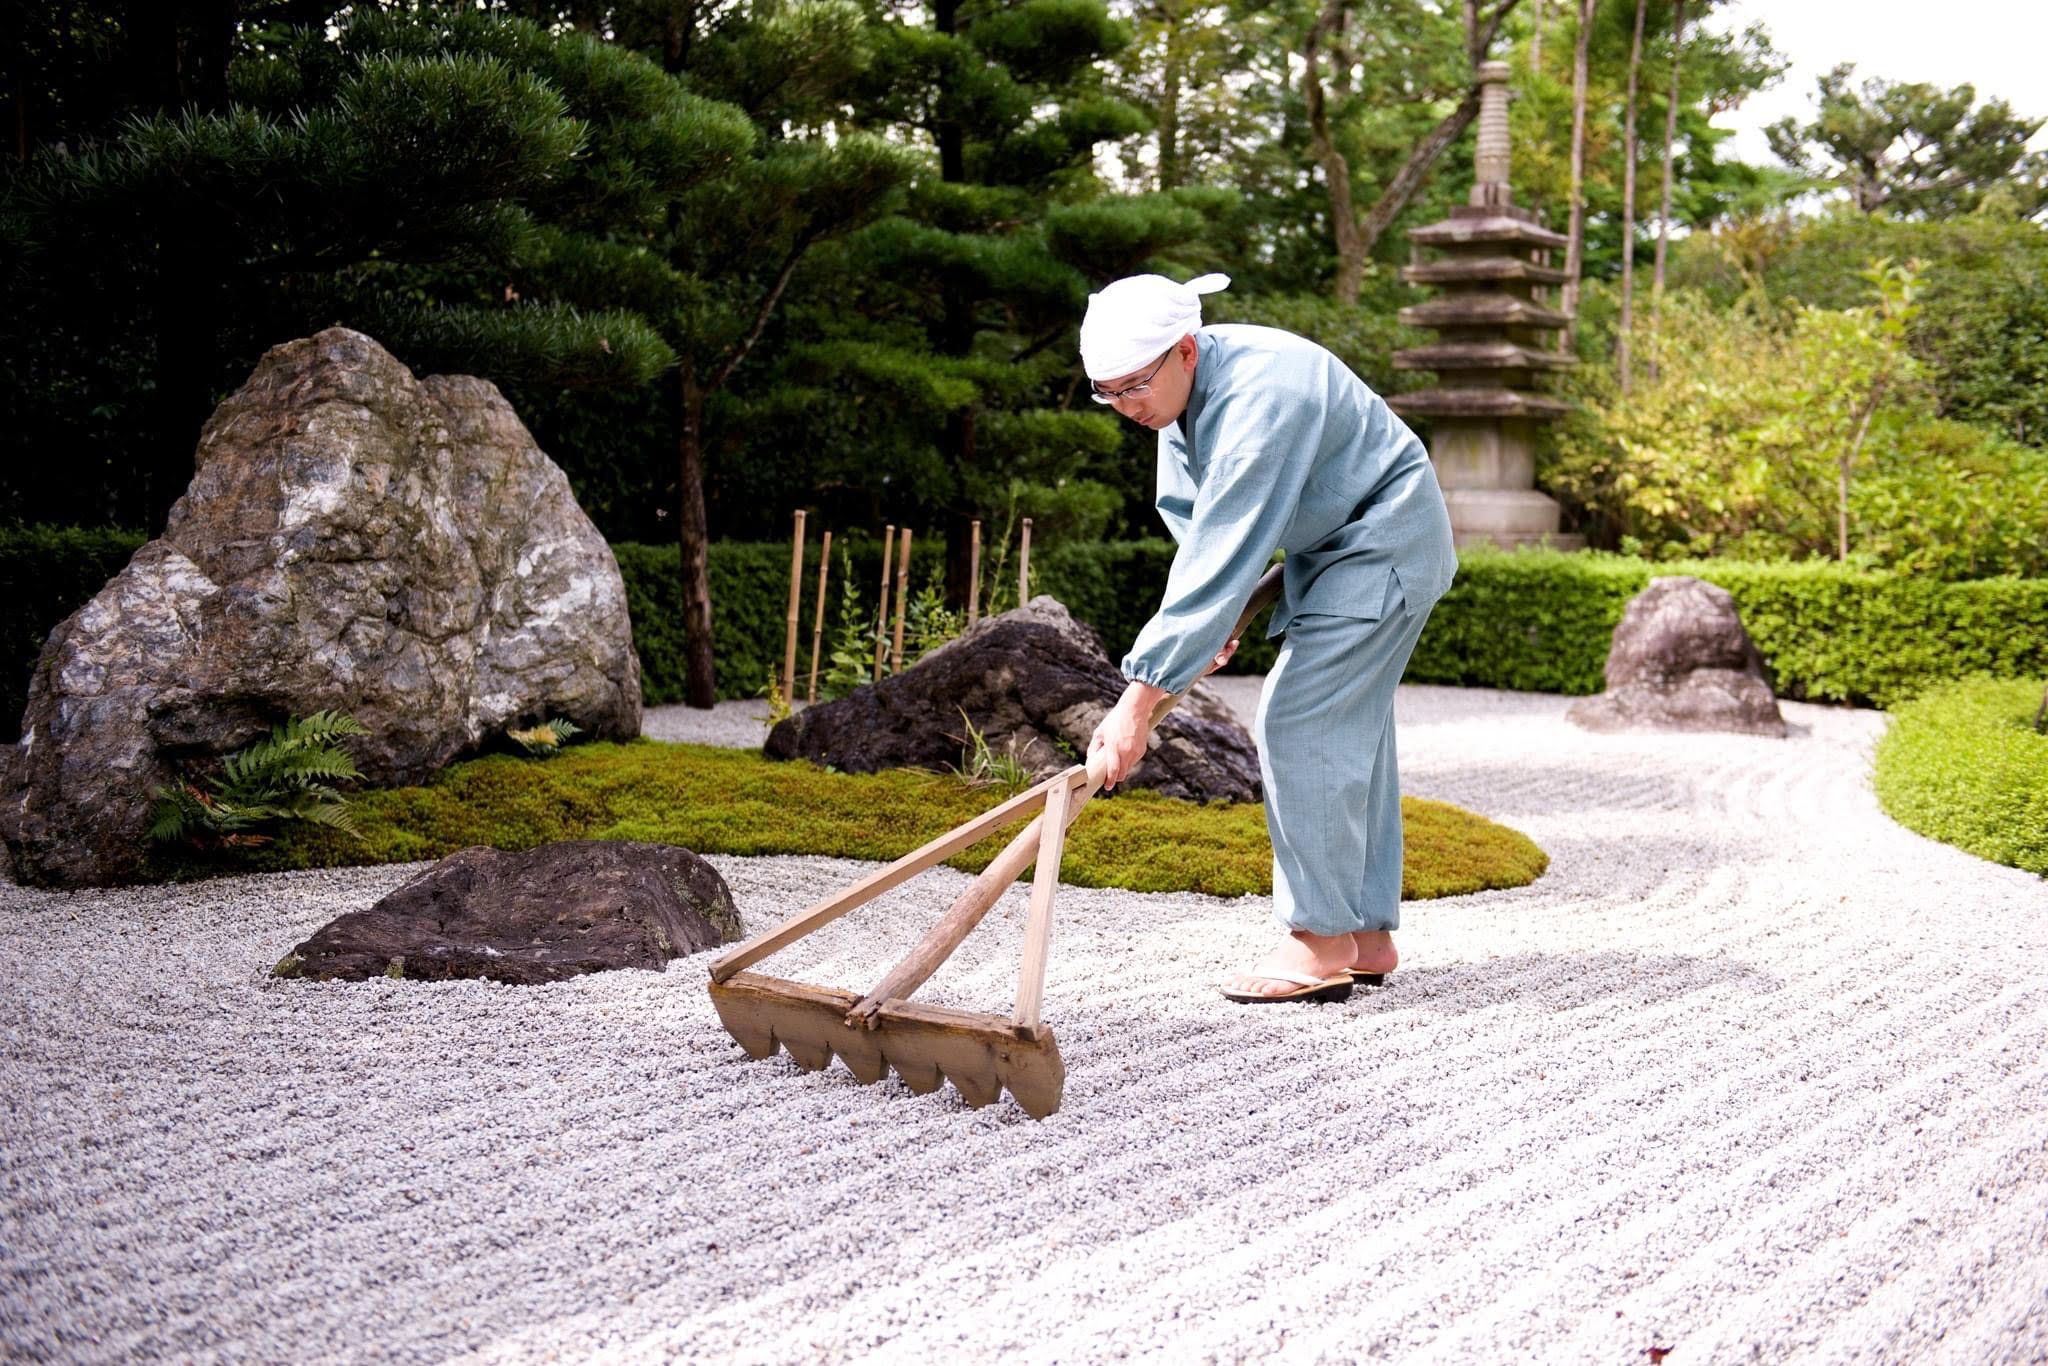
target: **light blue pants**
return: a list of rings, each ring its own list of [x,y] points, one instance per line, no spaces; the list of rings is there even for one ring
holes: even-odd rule
[[[1394,693],[1433,604],[1411,611],[1397,581],[1391,580],[1380,620],[1313,614],[1293,617],[1261,697],[1254,730],[1260,757],[1267,823],[1274,852],[1274,910],[1280,926],[1325,935],[1398,928],[1403,849],[1394,717]]]

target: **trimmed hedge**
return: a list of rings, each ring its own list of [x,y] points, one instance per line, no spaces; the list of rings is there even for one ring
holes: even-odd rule
[[[1656,574],[1694,574],[1730,590],[1784,697],[1891,707],[1939,683],[1974,675],[2025,677],[2048,673],[2048,580],[2001,579],[1956,583],[1813,563],[1647,562],[1615,555],[1465,550],[1457,582],[1432,614],[1407,673],[1409,681],[1573,694],[1598,692],[1613,629],[1626,603]],[[0,739],[14,740],[32,670],[50,629],[104,586],[143,539],[133,533],[39,528],[0,533],[0,660]],[[719,693],[728,698],[756,696],[780,664],[786,622],[789,551],[786,543],[717,543],[709,556]],[[1113,658],[1119,658],[1156,607],[1175,548],[1169,541],[1055,544],[1033,551],[1034,589],[1054,595],[1098,631]],[[626,586],[649,705],[681,700],[683,667],[678,556],[673,546],[615,545]],[[872,613],[879,586],[881,542],[857,536],[835,543],[827,601],[827,651],[839,620],[841,574],[850,559],[863,613]],[[809,672],[818,542],[810,538],[800,609],[799,669]],[[911,592],[939,579],[943,550],[935,536],[913,543]],[[1264,672],[1276,656],[1260,619],[1228,671]]]
[[[2031,728],[2042,699],[2043,681],[1974,679],[1937,688],[1900,708],[1875,752],[1874,785],[1884,811],[1908,828],[1987,859],[2048,876],[2048,737]]]
[[[1655,563],[1617,555],[1476,549],[1461,552],[1459,578],[1433,612],[1406,674],[1408,681],[1572,694],[1599,692],[1612,633],[1628,601],[1655,576],[1692,574],[1729,590],[1783,697],[1884,706],[1903,701],[1933,684],[1978,673],[2012,678],[2048,671],[2048,580],[2001,579],[1951,583],[1814,562],[1765,564],[1721,560]],[[1169,541],[1048,548],[1040,584],[1098,630],[1114,657],[1132,640],[1158,602],[1174,550]],[[1228,671],[1262,672],[1271,665],[1276,647],[1262,639],[1246,641]]]

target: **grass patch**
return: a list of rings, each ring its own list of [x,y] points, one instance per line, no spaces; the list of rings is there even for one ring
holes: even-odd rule
[[[1989,860],[2048,876],[2048,735],[2037,734],[2031,726],[2043,692],[2042,681],[1974,679],[1937,688],[1894,710],[1892,723],[1876,749],[1874,784],[1882,807],[1894,819],[1910,829]]]
[[[424,786],[364,792],[353,802],[361,843],[326,830],[296,830],[240,859],[234,872],[429,860],[473,844],[516,850],[565,839],[646,840],[682,845],[700,853],[827,855],[890,861],[988,809],[1002,794],[951,775],[904,769],[866,776],[835,773],[804,762],[770,762],[756,752],[645,741],[578,745],[543,763],[496,755],[452,766]],[[1151,892],[1188,891],[1227,897],[1271,892],[1271,853],[1261,807],[1251,804],[1196,804],[1137,790],[1094,801],[1069,833],[1061,876],[1067,884]],[[1527,884],[1547,868],[1547,856],[1523,835],[1445,803],[1407,798],[1404,898],[1419,899]],[[949,861],[955,868],[978,872],[1002,848],[993,836]],[[219,874],[224,864],[160,866],[165,877]]]

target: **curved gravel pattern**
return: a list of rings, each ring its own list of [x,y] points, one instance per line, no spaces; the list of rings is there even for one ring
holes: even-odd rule
[[[1036,1124],[1007,1103],[986,1110],[744,1058],[716,1025],[696,962],[545,987],[270,982],[267,966],[330,915],[368,903],[412,869],[363,869],[63,897],[0,886],[0,1354],[29,1359],[933,1361],[1557,1361],[1714,1361],[2029,1362],[2048,1357],[2048,905],[2043,882],[1911,835],[1880,815],[1866,777],[1881,716],[1788,704],[1792,738],[1591,736],[1564,723],[1565,698],[1411,687],[1399,699],[1408,790],[1457,802],[1530,833],[1555,861],[1532,887],[1410,906],[1399,974],[1337,1007],[1229,1007],[1209,985],[1263,948],[1268,904],[1063,888],[1046,1003],[1070,1070],[1064,1110]],[[787,975],[864,986],[965,880],[944,869],[770,960]],[[1020,888],[928,988],[932,1000],[1007,1007],[1023,918]],[[872,866],[811,858],[713,859],[757,925]]]

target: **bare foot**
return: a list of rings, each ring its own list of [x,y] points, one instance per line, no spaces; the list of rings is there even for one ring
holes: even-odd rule
[[[1354,972],[1382,975],[1393,972],[1399,962],[1391,931],[1360,931],[1349,936],[1353,945],[1353,960],[1349,965]]]
[[[1249,971],[1232,975],[1222,982],[1223,990],[1243,995],[1278,996],[1303,990],[1300,982],[1263,975],[1276,971],[1329,979],[1346,973],[1358,957],[1353,935],[1321,936],[1294,930],[1291,935]],[[1390,938],[1385,951],[1388,958],[1393,957]]]

